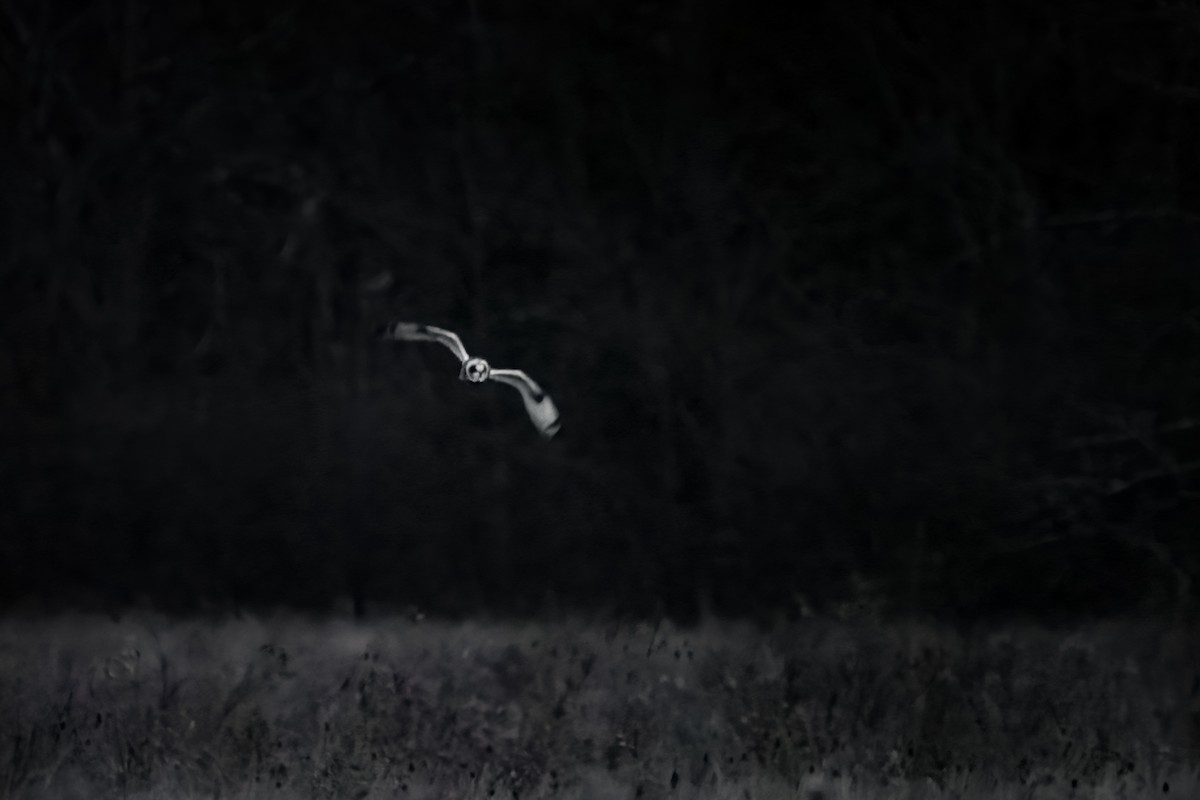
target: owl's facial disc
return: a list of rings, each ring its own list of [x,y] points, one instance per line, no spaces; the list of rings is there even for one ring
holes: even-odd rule
[[[490,374],[490,367],[486,360],[479,358],[470,358],[463,365],[462,377],[471,382],[482,382],[487,380]]]

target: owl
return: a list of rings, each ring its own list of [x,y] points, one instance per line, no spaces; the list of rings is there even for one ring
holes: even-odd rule
[[[407,322],[393,322],[383,327],[380,334],[382,339],[392,341],[430,341],[439,343],[451,350],[461,362],[459,378],[472,383],[481,383],[491,380],[506,384],[518,390],[533,424],[544,437],[551,438],[560,430],[559,413],[550,397],[544,393],[539,385],[520,369],[493,369],[485,359],[469,356],[460,338],[453,332],[432,326]]]

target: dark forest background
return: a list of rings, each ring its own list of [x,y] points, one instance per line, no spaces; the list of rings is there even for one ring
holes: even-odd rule
[[[1066,616],[1192,609],[1200,566],[1200,12],[1192,2],[834,2],[766,12],[755,3],[466,0],[324,3],[0,1],[0,605],[9,608],[150,606],[184,612],[285,605],[318,610],[351,598],[357,611],[414,604],[441,614],[561,612],[793,615],[854,602],[961,618],[1011,613]],[[453,357],[435,345],[381,345],[371,334],[392,318],[448,326],[495,366],[522,367],[543,384],[564,415],[561,436],[541,441],[511,389],[461,385]]]

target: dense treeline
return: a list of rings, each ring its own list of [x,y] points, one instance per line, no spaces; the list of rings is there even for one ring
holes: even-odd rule
[[[585,607],[624,611],[759,613],[870,595],[897,607],[966,613],[1050,607],[1087,614],[1189,603],[1200,562],[1196,537],[1200,411],[1199,20],[1182,4],[999,2],[892,8],[863,1],[764,17],[735,2],[361,3],[322,7],[280,3],[75,4],[4,0],[0,216],[1,592],[7,602],[150,603],[180,610],[248,604],[415,603],[449,612]],[[524,367],[553,394],[564,416],[561,438],[540,442],[509,389],[459,385],[452,357],[435,347],[381,347],[371,331],[393,317],[451,326],[495,365]]]

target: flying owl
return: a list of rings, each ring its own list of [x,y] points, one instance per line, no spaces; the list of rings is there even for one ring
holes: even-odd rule
[[[526,409],[535,427],[547,438],[551,438],[560,430],[559,413],[550,397],[543,392],[539,385],[520,369],[494,369],[482,358],[469,356],[460,338],[453,332],[432,326],[407,322],[393,322],[383,327],[380,335],[382,339],[392,341],[430,341],[440,343],[452,351],[461,362],[460,379],[473,383],[482,383],[489,379],[510,385],[520,392]]]

